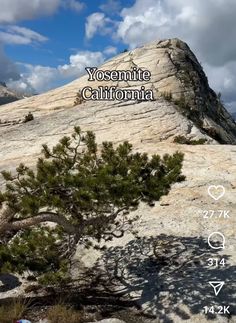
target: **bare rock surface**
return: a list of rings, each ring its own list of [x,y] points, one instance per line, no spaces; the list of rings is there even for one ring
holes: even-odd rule
[[[141,218],[137,226],[139,233],[138,241],[131,235],[126,235],[121,239],[112,241],[105,253],[91,251],[86,253],[81,257],[83,250],[79,249],[77,257],[85,268],[93,268],[103,275],[104,286],[113,288],[118,292],[124,292],[137,302],[146,314],[157,316],[154,322],[207,322],[210,317],[215,322],[236,322],[236,283],[235,278],[236,268],[235,264],[236,260],[235,218],[236,204],[235,196],[236,192],[235,180],[236,168],[236,149],[232,146],[218,146],[181,146],[180,150],[185,153],[185,160],[183,172],[187,177],[186,181],[180,184],[175,184],[169,195],[164,197],[153,208],[142,205],[138,212]],[[203,313],[204,306],[219,305],[231,305],[232,317],[223,317],[219,315],[205,317]],[[224,250],[212,250],[207,243],[208,236],[214,232],[220,232],[225,235],[226,242]],[[163,153],[167,152],[172,153],[179,148],[174,145],[153,145],[149,143],[138,150]],[[226,193],[223,199],[216,201],[209,196],[207,191],[209,185],[224,185]],[[209,284],[210,281],[225,281],[222,292],[216,297],[212,288]],[[226,267],[208,267],[208,258],[226,259]],[[229,210],[230,218],[215,218],[220,210]],[[217,212],[214,217],[204,219],[203,210],[213,210]],[[156,243],[157,258],[154,254],[153,247]]]
[[[101,285],[123,293],[127,299],[134,299],[144,313],[154,317],[154,322],[172,323],[185,322],[191,323],[204,322],[236,322],[236,239],[235,235],[236,219],[236,145],[236,124],[220,103],[214,93],[209,87],[205,76],[194,55],[184,43],[178,40],[167,40],[160,42],[155,42],[128,53],[121,54],[103,65],[101,69],[130,69],[133,65],[152,70],[152,83],[145,86],[154,88],[156,101],[146,102],[83,102],[77,106],[73,106],[78,91],[88,84],[87,75],[65,86],[52,91],[1,107],[0,112],[0,120],[15,120],[30,112],[34,114],[34,120],[26,123],[0,127],[0,170],[13,170],[21,161],[33,167],[37,158],[40,154],[42,144],[55,145],[62,136],[71,134],[74,126],[79,124],[83,131],[91,130],[96,133],[98,143],[107,140],[117,143],[127,140],[132,143],[135,151],[160,154],[173,153],[177,150],[182,151],[185,156],[183,170],[186,181],[174,185],[168,196],[164,196],[154,207],[141,206],[138,211],[140,218],[136,225],[139,232],[139,239],[135,239],[130,233],[110,243],[106,252],[79,249],[75,258],[79,260],[83,272],[74,270],[73,275],[77,277],[93,269],[93,275],[99,275]],[[211,250],[207,243],[208,236],[215,231],[220,231],[226,238],[225,250]],[[213,315],[207,318],[203,313],[203,307],[213,305],[220,306],[231,305],[231,316]],[[216,201],[208,195],[208,185],[224,185],[226,193],[222,199]],[[179,145],[172,142],[178,134],[192,140],[206,139],[206,145]],[[17,296],[23,291],[24,284],[7,291],[1,286],[1,297]],[[223,291],[216,297],[208,281],[224,281]],[[226,259],[226,266],[217,268],[208,266],[208,258]],[[181,97],[183,93],[186,101],[185,111],[172,101]],[[215,210],[214,218],[204,218],[203,210]],[[169,101],[162,97],[164,92],[171,92],[174,99]],[[219,210],[228,210],[229,218],[219,217]],[[119,84],[119,87],[139,87],[143,84]],[[99,84],[95,82],[91,85],[96,88]],[[228,145],[221,145],[217,142],[224,142]]]
[[[223,143],[231,143],[235,144],[236,130],[236,124],[231,115],[225,110],[217,96],[210,88],[206,77],[201,66],[194,55],[185,43],[177,39],[169,39],[171,40],[157,41],[134,50],[117,56],[102,65],[99,69],[106,70],[129,70],[133,67],[141,68],[143,70],[148,69],[151,73],[151,80],[147,82],[88,82],[88,74],[67,85],[37,96],[35,96],[1,107],[0,120],[11,120],[18,119],[30,112],[31,112],[37,117],[46,115],[54,112],[55,110],[69,108],[73,106],[78,92],[88,85],[96,88],[99,86],[116,86],[120,88],[139,88],[144,85],[148,89],[153,89],[155,100],[167,94],[172,94],[172,100],[176,102],[175,109],[188,120],[192,120],[198,128],[215,139]],[[85,103],[87,109],[95,104],[90,102]],[[111,102],[111,106],[116,107],[115,103]],[[170,104],[174,106],[173,102]]]

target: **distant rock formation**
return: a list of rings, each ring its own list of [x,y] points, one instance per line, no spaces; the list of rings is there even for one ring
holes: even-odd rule
[[[24,98],[25,97],[21,94],[15,92],[15,91],[8,89],[6,83],[0,81],[0,105],[2,105],[7,104],[12,102],[17,101]]]

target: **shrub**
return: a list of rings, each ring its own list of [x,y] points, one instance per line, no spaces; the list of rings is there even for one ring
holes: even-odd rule
[[[181,49],[181,41],[178,39],[176,42],[176,47]]]
[[[207,139],[203,138],[201,138],[197,140],[193,140],[189,139],[184,136],[179,135],[174,138],[174,143],[182,144],[193,145],[202,145],[206,143],[207,141]]]
[[[47,319],[48,319],[50,323],[78,323],[82,322],[82,315],[80,312],[76,311],[73,309],[64,305],[55,305],[48,310],[47,315]]]
[[[24,123],[26,123],[30,121],[34,120],[34,117],[32,113],[30,112],[25,116],[24,121]]]
[[[14,323],[18,320],[24,317],[28,308],[27,304],[24,302],[20,300],[14,300],[12,304],[8,305],[4,305],[0,306],[0,322],[3,323]]]
[[[161,96],[166,100],[168,101],[172,101],[173,97],[171,92],[161,92]]]
[[[184,110],[185,110],[189,109],[189,106],[183,93],[182,92],[180,98],[175,100],[174,103],[179,107]]]
[[[79,91],[76,96],[74,103],[74,106],[76,106],[83,103],[85,101],[82,96],[81,93],[81,91]]]

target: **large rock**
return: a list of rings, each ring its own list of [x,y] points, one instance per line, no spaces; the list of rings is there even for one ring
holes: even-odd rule
[[[203,307],[213,305],[229,305],[233,308],[231,317],[216,315],[215,322],[236,322],[235,308],[236,304],[235,266],[236,256],[235,219],[236,203],[236,149],[234,145],[236,141],[236,126],[233,120],[222,106],[214,92],[209,87],[206,78],[196,58],[185,43],[175,39],[153,43],[116,57],[103,65],[101,69],[128,69],[134,65],[149,69],[152,73],[152,82],[145,87],[152,87],[155,93],[155,102],[85,102],[73,107],[78,90],[89,84],[87,80],[87,75],[65,86],[41,95],[0,107],[0,120],[12,120],[21,118],[31,111],[35,117],[33,121],[16,125],[0,126],[0,170],[13,169],[21,162],[34,166],[43,142],[53,146],[64,135],[71,134],[73,127],[78,124],[84,130],[94,130],[99,144],[106,139],[118,143],[127,139],[132,143],[135,151],[164,154],[181,150],[185,155],[183,172],[186,176],[186,181],[174,185],[169,195],[164,197],[153,208],[142,205],[138,211],[141,218],[137,225],[140,239],[136,241],[132,235],[126,234],[121,240],[115,240],[109,244],[107,252],[78,250],[77,256],[85,270],[94,267],[94,275],[98,275],[104,284],[112,284],[128,298],[133,298],[145,313],[156,316],[156,322],[209,322],[203,314]],[[214,252],[207,244],[207,237],[214,231],[221,231],[226,236],[226,245],[224,250]],[[198,146],[173,144],[173,140],[178,134],[193,140],[205,138],[208,144]],[[207,193],[208,185],[224,185],[226,192],[224,197],[218,201],[213,200]],[[202,210],[229,210],[230,218],[203,218]],[[218,268],[209,268],[207,259],[213,257],[218,259],[225,258],[227,266]],[[209,281],[225,281],[222,291],[216,298]],[[157,257],[154,256],[152,245],[153,241],[157,243]],[[173,99],[168,101],[164,98],[171,91]],[[7,296],[17,295],[16,290],[7,292]],[[180,102],[184,96],[185,100],[184,108]],[[96,88],[100,83],[93,82],[92,86]],[[120,83],[118,87],[127,87],[127,84]],[[130,87],[141,87],[131,82]],[[220,146],[216,141],[228,143]],[[74,271],[74,275],[82,274]]]
[[[99,69],[108,70],[129,70],[134,66],[140,68],[150,70],[152,75],[150,82],[94,82],[91,84],[88,80],[88,74],[69,84],[38,96],[34,96],[9,105],[2,106],[0,116],[1,120],[12,120],[21,118],[31,111],[36,117],[52,113],[59,109],[71,108],[74,104],[78,91],[89,84],[94,88],[104,85],[116,85],[121,88],[139,88],[143,85],[153,90],[156,101],[160,102],[159,97],[172,93],[172,101],[176,101],[176,105],[172,102],[168,105],[173,107],[165,109],[165,105],[162,102],[163,110],[169,110],[170,115],[175,110],[178,116],[182,119],[182,115],[186,120],[187,128],[182,132],[185,136],[189,134],[189,129],[194,124],[199,130],[222,143],[236,143],[236,124],[231,115],[225,110],[216,94],[211,90],[201,66],[194,55],[185,43],[177,39],[155,42],[129,52],[121,54],[102,65]],[[87,109],[94,108],[94,103],[89,102],[80,105],[82,110],[85,105]],[[163,136],[172,137],[169,133],[169,125],[166,132],[163,129]],[[156,108],[155,102],[149,102],[146,106]],[[113,102],[107,105],[115,109],[117,105]],[[96,104],[96,108],[102,109]],[[173,128],[176,121],[174,119]],[[178,120],[180,124],[183,120]],[[165,128],[164,120],[162,122]]]

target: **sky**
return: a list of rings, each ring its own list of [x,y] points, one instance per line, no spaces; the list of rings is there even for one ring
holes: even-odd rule
[[[126,49],[132,49],[150,41],[177,37],[188,43],[201,63],[208,77],[210,85],[216,92],[221,92],[223,100],[229,111],[236,112],[236,43],[235,39],[236,21],[236,0],[230,0],[69,0],[0,0],[0,81],[6,82],[8,86],[22,92],[41,93],[69,82],[85,74],[85,66],[99,66],[106,60]]]

